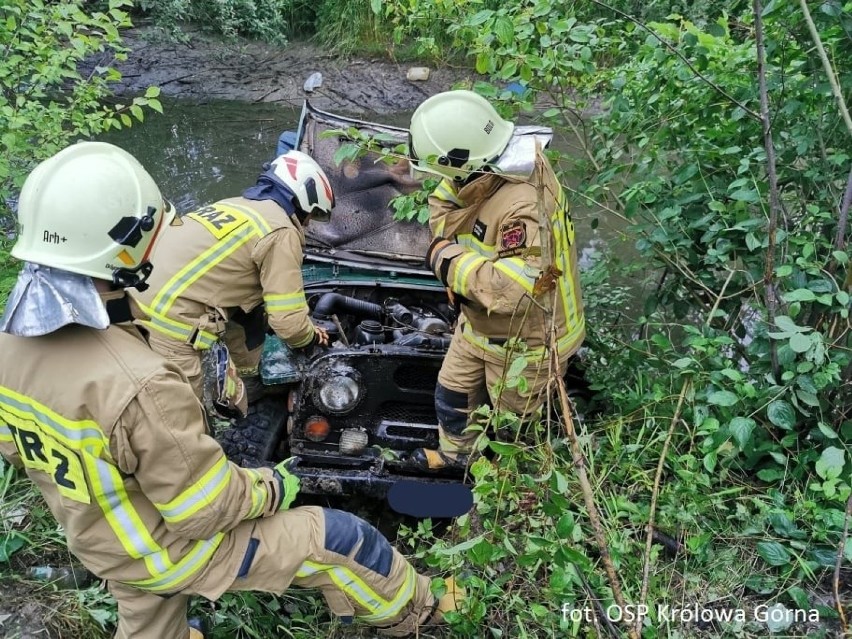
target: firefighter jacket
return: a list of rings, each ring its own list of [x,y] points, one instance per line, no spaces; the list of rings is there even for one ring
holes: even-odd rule
[[[461,333],[468,341],[478,346],[494,361],[505,361],[504,343],[511,337],[521,337],[530,349],[527,357],[543,356],[552,320],[556,323],[557,346],[560,357],[567,357],[577,350],[584,339],[585,325],[578,270],[574,228],[563,191],[547,159],[538,150],[532,175],[527,181],[487,173],[465,185],[457,193],[449,180],[442,181],[430,197],[430,227],[434,237],[451,239],[453,243],[438,247],[430,261],[438,277],[462,300]],[[555,301],[552,314],[540,303],[554,291],[543,292],[533,289],[542,273],[542,243],[538,196],[541,189],[543,206],[551,224],[554,264],[561,274],[555,280]]]
[[[231,584],[248,545],[251,526],[237,526],[244,520],[272,515],[280,508],[281,488],[271,469],[244,469],[228,461],[218,443],[208,435],[202,408],[182,373],[148,348],[137,329],[128,323],[99,330],[72,324],[42,337],[19,337],[0,332],[0,453],[14,465],[23,467],[38,487],[67,537],[69,548],[91,572],[104,579],[115,580],[155,593],[173,593],[203,570],[218,547],[236,564],[211,566],[198,594],[216,598]]]
[[[294,349],[310,345],[315,335],[303,289],[301,266],[305,240],[303,227],[272,200],[257,201],[234,197],[217,202],[183,216],[184,225],[169,228],[158,242],[151,259],[154,269],[148,280],[149,288],[144,292],[130,291],[145,316],[143,324],[169,338],[191,345],[198,350],[209,349],[224,333],[226,322],[239,310],[249,313],[264,304],[270,326],[281,339]]]

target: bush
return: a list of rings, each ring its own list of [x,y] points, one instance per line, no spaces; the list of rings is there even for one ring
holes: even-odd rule
[[[141,0],[140,5],[141,10],[151,15],[159,25],[173,31],[179,28],[181,22],[191,22],[210,32],[222,34],[228,37],[244,36],[279,44],[285,43],[288,26],[287,17],[290,11],[291,0]]]
[[[131,125],[131,116],[141,121],[144,116],[143,105],[160,111],[157,89],[150,89],[145,97],[135,98],[130,105],[108,105],[103,101],[110,96],[109,84],[118,81],[122,76],[109,64],[126,59],[126,51],[122,45],[120,30],[131,25],[127,12],[123,8],[132,5],[128,0],[110,0],[107,10],[87,13],[85,0],[71,0],[57,3],[40,0],[9,0],[0,7],[0,42],[5,43],[0,61],[0,118],[4,123],[0,136],[5,151],[0,156],[0,217],[8,216],[11,196],[37,162],[50,156],[77,138],[91,138],[105,130]],[[81,62],[93,56],[110,61],[94,67],[90,73],[84,74],[78,68]]]

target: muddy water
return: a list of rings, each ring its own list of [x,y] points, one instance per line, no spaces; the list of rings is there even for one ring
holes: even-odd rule
[[[271,103],[244,103],[233,101],[213,101],[200,104],[177,101],[164,101],[165,115],[148,112],[145,121],[126,130],[111,133],[103,138],[132,152],[152,174],[166,196],[183,212],[205,203],[236,195],[253,183],[263,162],[273,158],[278,137],[282,131],[296,128],[300,109]],[[583,203],[575,201],[572,206],[584,265],[606,247],[624,257],[632,253],[632,242],[626,240],[622,225],[615,223]],[[392,115],[358,114],[359,119],[403,126],[407,125],[411,113],[401,113]],[[558,136],[554,141],[555,146],[566,153],[580,153],[577,140]],[[593,218],[599,218],[598,229],[591,228]]]

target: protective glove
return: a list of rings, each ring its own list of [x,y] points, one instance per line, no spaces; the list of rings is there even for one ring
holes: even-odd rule
[[[290,472],[289,469],[295,458],[291,457],[281,462],[274,467],[274,474],[279,483],[281,493],[282,497],[279,506],[279,511],[288,510],[298,494],[300,490],[300,481],[298,477]]]

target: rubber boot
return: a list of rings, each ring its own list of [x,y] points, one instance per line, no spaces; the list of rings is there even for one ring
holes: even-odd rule
[[[445,623],[444,617],[447,612],[455,612],[460,609],[460,605],[465,597],[465,590],[457,584],[454,577],[445,577],[446,592],[442,597],[437,600],[431,615],[425,625],[429,626],[434,625],[440,625]]]
[[[422,470],[427,471],[435,471],[449,469],[455,469],[464,470],[468,465],[470,458],[469,454],[459,453],[446,453],[440,450],[421,448],[417,448],[411,454],[410,459],[412,463]]]

